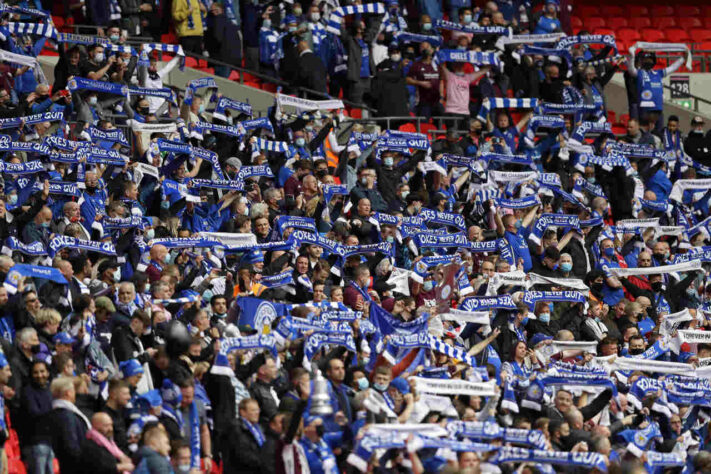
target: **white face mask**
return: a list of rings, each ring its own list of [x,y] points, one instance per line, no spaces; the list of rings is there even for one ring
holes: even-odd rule
[[[318,22],[320,19],[320,13],[316,12],[314,12],[310,14],[311,20],[314,22]]]
[[[90,97],[89,97],[87,102],[88,102],[89,105],[96,105],[98,101],[98,99],[96,96],[92,96]]]
[[[390,56],[391,61],[395,62],[399,62],[401,59],[401,55],[399,54],[394,54]]]
[[[100,53],[96,53],[94,57],[94,60],[98,63],[103,62],[104,60],[104,53],[102,52]]]

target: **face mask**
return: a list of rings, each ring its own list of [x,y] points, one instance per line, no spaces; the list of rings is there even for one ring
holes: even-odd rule
[[[654,253],[653,256],[657,261],[664,261],[665,259],[665,253]]]
[[[608,257],[612,257],[615,255],[614,248],[610,247],[607,248],[603,250],[604,255]]]
[[[468,24],[472,22],[472,15],[468,14],[465,14],[463,18],[463,22],[464,24]]]
[[[383,385],[384,384],[374,383],[373,385],[373,389],[379,392],[384,392],[387,390],[388,386],[387,384]]]
[[[302,13],[302,9],[298,8],[300,9],[295,9],[293,10],[293,14],[296,16],[300,16]]]
[[[213,316],[218,318],[220,319],[224,319],[226,317],[227,313],[213,313]]]
[[[385,166],[388,167],[392,167],[394,162],[393,158],[391,157],[385,157],[383,161]]]
[[[426,23],[422,25],[422,29],[425,31],[430,31],[432,27],[432,24],[430,23]]]
[[[41,226],[44,228],[49,228],[50,226],[50,222],[42,222]]]
[[[171,257],[170,253],[167,253],[164,258],[164,262],[165,264],[169,264],[171,259]]]
[[[41,348],[40,344],[35,344],[37,345],[33,345],[30,347],[30,351],[34,354],[35,354],[39,353]]]
[[[367,177],[363,177],[362,179],[361,177],[361,183],[363,186],[367,186]]]
[[[199,107],[199,114],[200,114],[204,113],[205,109],[205,104],[203,103],[201,103]]]
[[[595,292],[599,293],[602,291],[603,287],[603,283],[599,282],[595,282],[597,283],[593,283],[591,287]]]
[[[465,75],[466,74],[462,71],[457,71],[459,72],[455,72],[455,76],[456,75],[461,77]]]
[[[591,177],[587,179],[589,183],[594,184],[596,183],[596,179],[595,177]]]
[[[296,138],[295,143],[297,146],[302,147],[305,145],[305,139],[302,137],[298,137],[300,138]]]
[[[528,323],[529,319],[529,318],[527,315],[526,318],[525,316],[521,322],[521,325],[524,326]]]
[[[317,13],[312,13],[311,12],[310,17],[312,21],[313,22],[318,22],[320,19],[320,13],[316,12]]]
[[[120,37],[118,34],[112,34],[114,35],[110,35],[109,38],[113,43],[118,42],[118,41]]]
[[[644,351],[645,350],[641,348],[637,348],[635,349],[629,349],[629,354],[634,355],[638,355],[643,353]]]
[[[366,377],[360,377],[362,378],[358,379],[358,389],[361,391],[368,389],[369,385],[369,381],[368,380]]]
[[[572,269],[572,263],[564,262],[565,263],[561,263],[560,266],[561,270],[565,272],[570,272]]]
[[[325,432],[325,427],[322,425],[318,425],[315,429],[317,436],[322,437],[324,437],[323,436]]]
[[[155,236],[155,231],[152,227],[151,229],[148,229],[145,233],[146,240],[148,241],[152,240]]]
[[[8,196],[8,200],[9,204],[14,205],[16,205],[18,200],[18,196],[15,194]]]
[[[659,292],[663,291],[664,287],[664,284],[660,281],[658,281],[650,284],[651,287],[654,292]]]
[[[128,445],[128,447],[129,451],[133,453],[137,452],[138,447],[137,443],[132,443]],[[189,465],[188,466],[189,468]]]
[[[521,221],[516,221],[514,225],[516,229],[520,229],[522,225]]]
[[[96,105],[98,101],[98,98],[95,96],[90,96],[87,101],[89,105]]]
[[[288,32],[291,33],[295,32],[297,29],[297,27],[295,26],[292,26],[288,27]]]
[[[434,286],[434,282],[430,280],[426,281],[425,281],[423,286],[425,291],[428,292],[432,290]]]
[[[113,274],[113,280],[117,283],[121,281],[121,269],[119,268],[117,268]]]
[[[546,324],[550,322],[550,313],[546,312],[538,315],[538,320],[542,323]]]
[[[401,55],[399,54],[394,54],[390,56],[391,61],[395,62],[399,62],[401,59]]]
[[[689,297],[695,297],[696,295],[696,290],[693,288],[687,288],[686,292]]]
[[[94,57],[94,60],[98,63],[100,63],[104,61],[104,54],[103,52],[101,53],[96,53]]]
[[[189,464],[182,464],[177,466],[177,470],[179,473],[183,473],[188,474],[190,470],[191,466],[191,464],[187,463]]]
[[[144,115],[144,116],[149,115],[150,111],[149,107],[142,107],[138,109],[139,114]]]
[[[468,48],[464,45],[458,45],[457,48],[459,50],[464,51]]]
[[[307,126],[305,126],[305,131],[308,132],[312,132],[313,130],[313,126],[309,125]]]
[[[664,259],[667,260],[668,260],[670,256],[670,252],[669,251],[665,251],[664,255]]]
[[[272,27],[271,26],[271,21],[270,19],[267,19],[263,20],[263,27],[268,28]]]
[[[386,241],[390,243],[394,243],[395,239],[393,236],[388,236],[386,239]]]

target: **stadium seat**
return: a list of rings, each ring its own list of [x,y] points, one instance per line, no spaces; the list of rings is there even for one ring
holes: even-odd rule
[[[623,127],[619,125],[613,125],[612,128],[612,133],[615,135],[625,135],[626,133],[626,127]]]
[[[611,17],[606,20],[606,23],[607,27],[617,30],[621,28],[626,27],[628,26],[628,22],[626,18],[622,17]]]
[[[690,17],[697,17],[701,15],[701,11],[698,7],[689,5],[677,5],[676,12],[679,18]]]
[[[707,53],[711,53],[711,41],[706,41],[695,45],[695,51],[699,51]]]
[[[652,17],[668,17],[674,15],[674,8],[670,6],[658,5],[652,6],[650,13]]]
[[[616,114],[614,111],[608,110],[607,113],[607,121],[612,124],[616,123]]]
[[[669,42],[679,43],[690,42],[689,37],[687,31],[683,29],[679,28],[671,28],[664,31],[665,36]]]
[[[262,90],[273,93],[276,93],[277,89],[277,85],[273,83],[264,82],[263,84],[262,82]]]
[[[400,131],[410,133],[416,133],[417,131],[416,126],[412,123],[406,123],[404,124],[399,126],[398,129]]]
[[[658,30],[663,30],[663,29],[676,27],[676,18],[672,17],[657,17],[652,19],[652,27]]]
[[[606,23],[604,18],[600,17],[591,17],[585,19],[584,26],[585,29],[593,30],[606,27]]]
[[[353,108],[350,110],[350,114],[351,118],[357,119],[361,119],[362,117],[362,109],[358,108]]]
[[[52,16],[52,20],[56,28],[58,29],[64,26],[65,22],[64,18],[60,16],[55,16]]]
[[[420,133],[429,134],[432,130],[436,130],[438,128],[434,125],[429,123],[421,123],[420,128]],[[432,139],[435,136],[431,136]]]
[[[240,76],[239,72],[235,70],[231,70],[230,74],[228,78],[229,80],[238,82],[240,78]]]
[[[693,28],[699,28],[703,26],[702,21],[697,17],[680,17],[677,22],[677,25],[681,28],[685,28],[683,29],[689,30]]]
[[[622,28],[616,32],[616,37],[619,45],[620,40],[624,42],[629,45],[630,45],[639,40],[642,37],[637,29],[629,28]]]
[[[621,114],[619,118],[619,125],[626,128],[630,118],[630,115],[628,114]]]
[[[711,40],[711,29],[701,28],[695,28],[690,30],[689,36],[693,42],[702,42]]]
[[[597,28],[594,30],[594,34],[607,35],[613,35],[615,34],[614,30],[607,28]]]
[[[638,30],[645,28],[651,27],[651,19],[647,17],[633,17],[628,20],[629,27],[634,28]]]
[[[580,18],[576,16],[572,16],[571,19],[571,26],[576,32],[583,28],[583,22]]]
[[[703,20],[704,27],[708,29],[711,29],[711,16],[707,17],[706,16]]]
[[[643,41],[650,42],[658,42],[664,39],[664,32],[657,29],[652,28],[650,29],[646,29],[642,30],[641,36]]]
[[[598,16],[600,15],[600,11],[598,7],[596,6],[581,6],[579,12],[582,17],[588,19],[586,18],[594,16]]]
[[[186,67],[195,68],[199,67],[198,66],[198,62],[195,58],[191,57],[186,57]]]
[[[177,37],[172,31],[170,32],[162,35],[161,38],[161,42],[167,44],[175,44],[179,41],[177,41]]]
[[[702,7],[702,11],[701,15],[702,17],[711,18],[711,5],[707,5]]]
[[[626,17],[626,13],[623,7],[614,5],[604,6],[602,13],[607,17]]]
[[[647,7],[638,5],[628,5],[627,8],[628,15],[632,18],[641,17],[649,17],[649,11]]]
[[[258,89],[261,89],[261,84],[260,82],[248,81],[245,80],[244,85],[250,87]]]

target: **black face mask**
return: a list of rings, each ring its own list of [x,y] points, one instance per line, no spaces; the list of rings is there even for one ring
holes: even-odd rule
[[[319,437],[323,437],[323,436],[325,432],[325,427],[322,425],[318,425],[315,429],[316,433]]]
[[[591,289],[596,292],[599,293],[602,291],[603,287],[603,283],[599,282],[597,282],[592,284]]]
[[[145,116],[149,114],[150,112],[149,108],[147,107],[141,107],[136,110],[140,113],[140,114]]]
[[[644,349],[640,348],[635,348],[637,349],[629,349],[629,354],[634,355],[638,355],[644,353]]]
[[[660,281],[649,284],[654,292],[661,292],[663,289],[663,282]]]
[[[195,363],[200,361],[201,359],[199,355],[189,355],[189,359],[193,362]]]
[[[40,344],[35,344],[30,347],[30,351],[34,354],[35,354],[39,353],[41,348]]]
[[[91,194],[93,194],[96,190],[96,186],[92,186],[86,185],[86,191],[87,191]]]
[[[47,95],[40,95],[42,96],[38,96],[38,101],[44,101],[46,100],[51,96]]]
[[[575,444],[576,444],[575,439],[572,435],[567,435],[569,436],[562,436],[560,437],[560,441],[561,445],[565,451],[570,451]]]

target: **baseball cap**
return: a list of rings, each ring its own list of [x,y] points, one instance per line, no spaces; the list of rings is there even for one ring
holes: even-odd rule
[[[397,377],[390,382],[390,386],[396,388],[401,394],[405,394],[410,393],[410,388],[408,383],[405,379],[401,377]]]
[[[542,342],[553,339],[553,337],[542,333],[536,333],[531,339],[530,343],[531,347],[535,347]]]
[[[54,336],[53,340],[55,344],[72,344],[77,341],[76,340],[72,335],[67,332],[59,332]]]
[[[119,368],[122,373],[124,378],[142,374],[144,373],[144,370],[140,363],[135,359],[130,359],[120,363]]]
[[[705,123],[702,117],[698,116],[694,116],[691,122],[691,125],[702,125]]]

